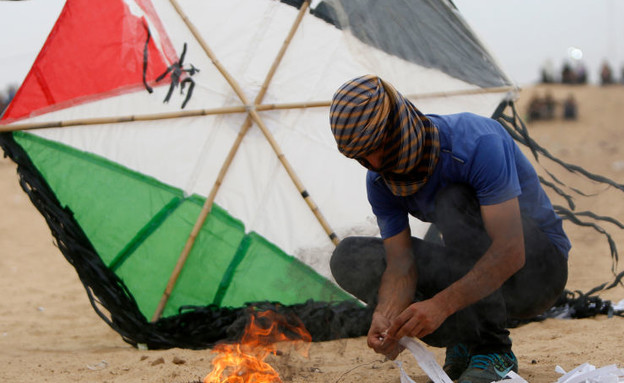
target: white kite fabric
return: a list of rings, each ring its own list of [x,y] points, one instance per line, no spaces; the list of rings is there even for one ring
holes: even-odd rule
[[[433,354],[429,351],[418,341],[412,338],[404,337],[399,341],[414,357],[421,368],[427,375],[433,383],[454,383],[437,362]],[[504,382],[509,383],[527,383],[527,381],[515,372],[511,371],[506,375]],[[404,370],[401,362],[396,362],[400,372],[400,383],[415,383]]]
[[[624,368],[618,368],[615,364],[597,368],[593,365],[589,363],[585,363],[568,372],[559,366],[556,367],[556,371],[562,375],[562,377],[558,379],[556,383],[613,383],[624,382]]]
[[[563,375],[555,383],[615,383],[624,382],[624,368],[619,368],[615,365],[610,365],[598,368],[589,363],[585,363],[568,372],[559,366],[557,366],[555,371]],[[418,341],[412,338],[405,337],[400,340],[400,344],[404,346],[414,357],[416,361],[421,368],[427,375],[433,383],[452,383],[452,381],[437,362],[433,354],[429,351]],[[518,374],[511,370],[503,381],[507,383],[530,383]],[[401,362],[396,362],[399,369],[401,383],[415,383],[404,370]]]
[[[435,359],[434,355],[430,352],[419,342],[412,338],[404,337],[400,339],[399,343],[407,349],[414,357],[421,368],[434,383],[452,383],[452,381]],[[397,363],[400,367],[401,383],[414,383],[414,381],[406,374],[401,365]]]

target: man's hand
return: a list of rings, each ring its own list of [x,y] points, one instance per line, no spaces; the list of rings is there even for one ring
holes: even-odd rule
[[[441,304],[436,303],[432,298],[424,301],[414,303],[409,306],[398,316],[394,319],[387,333],[388,337],[396,340],[400,339],[404,336],[421,338],[434,332],[446,319],[449,315]]]
[[[378,303],[372,318],[372,322],[368,335],[368,345],[376,352],[384,355],[393,361],[404,348],[399,344],[397,339],[388,336],[388,331],[394,319],[412,302],[415,294],[417,275],[412,252],[412,243],[409,226],[400,233],[383,241],[386,252],[386,269],[382,276],[378,296]]]
[[[368,334],[367,342],[368,346],[378,353],[385,355],[388,359],[393,360],[404,350],[404,347],[399,344],[397,339],[392,338],[388,336],[388,329],[390,326],[390,321],[382,315],[378,313],[373,313],[372,322]]]

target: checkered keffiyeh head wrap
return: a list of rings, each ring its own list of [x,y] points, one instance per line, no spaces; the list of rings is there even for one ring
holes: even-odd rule
[[[433,172],[438,159],[440,150],[438,130],[430,120],[389,84],[376,76],[366,75],[346,82],[334,94],[330,109],[330,124],[340,152],[350,158],[358,159],[364,166],[379,172],[392,193],[398,196],[406,196],[414,193],[424,185]],[[383,163],[381,169],[373,169],[361,158],[383,148]]]

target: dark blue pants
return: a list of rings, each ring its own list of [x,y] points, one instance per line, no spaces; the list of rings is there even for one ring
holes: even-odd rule
[[[447,347],[461,342],[467,345],[473,354],[507,352],[512,348],[506,324],[508,319],[527,319],[535,317],[551,307],[560,296],[567,281],[567,260],[530,218],[522,216],[525,242],[525,266],[506,281],[500,289],[472,305],[450,316],[437,331],[421,339],[432,346]],[[414,257],[418,273],[418,280],[415,301],[430,298],[466,274],[490,246],[491,241],[484,228],[477,199],[472,189],[462,185],[451,185],[436,195],[434,224],[441,234],[441,241],[412,238]],[[330,264],[333,276],[341,287],[368,304],[375,305],[381,276],[385,268],[385,252],[381,238],[365,237],[348,237],[341,241],[333,253]]]

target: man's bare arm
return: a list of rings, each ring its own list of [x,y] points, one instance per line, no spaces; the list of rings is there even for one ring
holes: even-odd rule
[[[378,303],[374,312],[368,336],[368,345],[377,352],[385,355],[391,359],[395,358],[402,349],[395,340],[387,339],[387,331],[392,321],[412,303],[415,295],[417,274],[413,256],[410,230],[407,228],[397,235],[384,240],[384,244],[386,255],[386,268],[382,276],[378,294]]]
[[[403,336],[413,336],[421,338],[436,330],[448,316],[476,302],[492,293],[524,265],[525,260],[522,222],[517,197],[499,204],[481,207],[482,218],[487,232],[492,240],[492,244],[471,270],[463,277],[430,299],[412,304],[395,319],[389,331],[389,335],[394,338],[399,339]]]
[[[375,311],[385,316],[390,319],[394,319],[397,316],[408,306],[412,303],[415,295],[417,277],[417,273],[412,252],[412,242],[409,228],[407,228],[397,235],[384,240],[384,245],[386,253],[386,269],[383,274],[378,294],[378,304]]]
[[[525,259],[524,240],[521,217],[517,198],[499,204],[486,206],[482,206],[481,210],[485,228],[492,240],[492,244],[467,275],[433,298],[438,299],[453,313],[485,297],[501,287],[504,282],[524,266]]]

